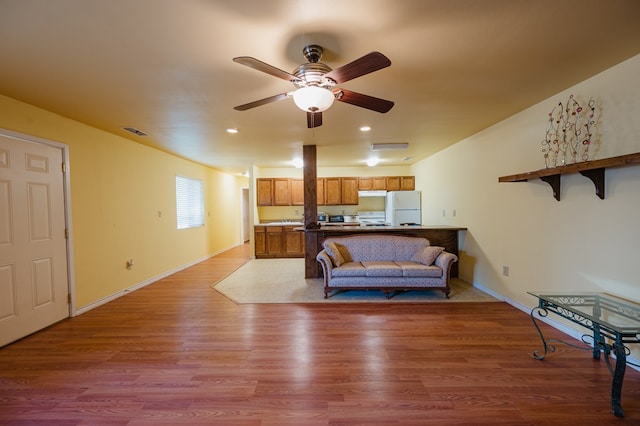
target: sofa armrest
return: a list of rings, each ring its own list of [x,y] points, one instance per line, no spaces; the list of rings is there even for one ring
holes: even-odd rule
[[[447,282],[450,273],[451,267],[458,259],[458,258],[455,254],[444,251],[435,259],[434,264],[439,267],[443,270],[443,276],[447,278]]]
[[[333,264],[327,252],[323,248],[318,254],[315,259],[320,263],[323,270],[324,279],[326,284],[331,277],[332,274]]]

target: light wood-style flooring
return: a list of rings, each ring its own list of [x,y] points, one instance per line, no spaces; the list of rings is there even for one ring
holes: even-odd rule
[[[68,319],[0,350],[0,425],[278,425],[575,425],[640,424],[640,373],[628,367],[622,394],[626,417],[620,420],[611,414],[609,397],[611,378],[604,361],[593,361],[590,353],[562,345],[544,361],[534,360],[532,350],[542,347],[528,315],[505,303],[366,304],[236,305],[209,286],[248,260],[248,246],[231,250],[72,319]],[[544,326],[549,337],[569,339],[552,328]]]

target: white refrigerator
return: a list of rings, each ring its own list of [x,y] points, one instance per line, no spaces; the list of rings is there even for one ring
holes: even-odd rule
[[[388,191],[386,197],[385,221],[391,226],[412,225],[421,225],[421,191]]]

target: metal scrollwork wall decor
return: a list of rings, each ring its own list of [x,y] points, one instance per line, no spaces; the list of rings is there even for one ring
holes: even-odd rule
[[[594,144],[594,127],[596,123],[596,102],[592,97],[586,104],[578,101],[572,93],[565,103],[559,102],[548,115],[548,123],[545,138],[542,142],[542,150],[546,169],[589,160],[590,149]]]

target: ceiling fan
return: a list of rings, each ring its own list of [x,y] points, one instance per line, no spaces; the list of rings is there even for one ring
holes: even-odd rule
[[[291,74],[252,57],[245,56],[233,58],[235,62],[293,83],[297,90],[295,90],[234,107],[235,110],[243,111],[256,107],[285,99],[292,98],[298,107],[307,113],[307,123],[309,129],[322,125],[322,112],[328,109],[336,100],[382,113],[386,113],[394,106],[394,102],[336,87],[337,85],[378,70],[390,66],[391,62],[386,56],[379,52],[372,52],[338,68],[334,69],[319,61],[323,53],[323,48],[318,45],[309,45],[303,48],[303,53],[308,62],[299,66]]]

